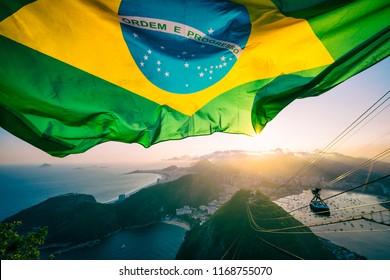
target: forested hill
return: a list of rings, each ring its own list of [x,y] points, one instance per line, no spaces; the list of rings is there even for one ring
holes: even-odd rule
[[[267,180],[256,177],[246,178],[247,173],[242,173],[233,167],[218,167],[205,160],[182,171],[175,166],[163,171],[183,174],[187,174],[175,180],[142,189],[120,202],[109,204],[98,203],[92,195],[71,194],[54,197],[7,218],[5,222],[22,221],[21,232],[25,233],[41,227],[49,227],[45,246],[70,247],[97,240],[124,228],[136,228],[160,221],[167,217],[174,217],[177,209],[188,206],[194,209],[207,208],[202,210],[195,210],[203,213],[201,218],[196,212],[193,216],[184,215],[176,218],[199,219],[202,225],[195,225],[188,233],[177,255],[177,259],[337,259],[343,259],[343,249],[320,239],[259,191],[261,186],[267,187]],[[208,219],[202,220],[205,211]],[[284,229],[293,227],[290,232]],[[240,188],[244,188],[231,197]]]
[[[331,259],[344,258],[340,253],[340,247],[335,251],[329,244],[315,235],[306,227],[296,220],[281,208],[259,192],[251,192],[247,190],[239,190],[230,201],[226,203],[204,224],[189,231],[177,254],[176,259],[272,259],[322,259]],[[270,232],[271,229],[280,229],[289,227],[295,227],[289,230],[275,230],[283,233]],[[299,232],[293,234],[287,232]]]
[[[217,175],[213,177],[203,174],[188,174],[174,181],[164,183],[143,189],[121,202],[113,204],[106,204],[98,203],[93,196],[81,194],[69,194],[50,198],[41,203],[20,212],[6,219],[5,222],[22,221],[21,232],[27,232],[43,226],[48,226],[48,234],[45,246],[54,244],[70,246],[102,238],[106,235],[124,228],[139,227],[161,220],[164,216],[175,214],[175,209],[187,205],[196,207],[218,198],[222,190],[220,180]]]

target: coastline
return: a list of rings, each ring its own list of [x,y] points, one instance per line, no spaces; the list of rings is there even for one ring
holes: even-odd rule
[[[160,222],[167,224],[174,225],[182,228],[186,230],[187,231],[189,231],[191,228],[189,224],[185,222],[181,221],[173,220],[163,220]]]
[[[189,224],[185,222],[176,220],[160,220],[141,225],[129,227],[125,227],[107,234],[94,240],[84,242],[77,244],[54,244],[46,246],[41,247],[41,256],[45,257],[42,259],[51,259],[49,258],[54,257],[64,254],[86,248],[90,248],[100,244],[104,239],[108,238],[113,235],[117,234],[124,231],[136,231],[158,223],[162,223],[171,225],[176,226],[182,228],[188,232],[191,228]]]
[[[185,175],[191,174],[191,172],[180,170],[168,170],[161,169],[157,170],[136,170],[125,174],[147,173],[156,174],[160,176],[161,177],[159,183],[164,183],[168,182],[173,181]]]
[[[176,220],[161,220],[159,219],[152,222],[146,224],[130,227],[121,228],[105,235],[88,241],[77,244],[52,244],[46,245],[41,247],[42,252],[41,256],[45,259],[49,259],[53,256],[58,256],[70,252],[79,250],[85,248],[94,247],[100,244],[101,241],[112,235],[114,235],[122,231],[131,230],[137,230],[155,224],[162,222],[163,223],[173,225],[181,228],[187,231],[191,229],[190,225],[184,222]],[[127,198],[143,189],[176,180],[176,179],[182,177],[190,172],[175,171],[155,170],[146,170],[144,171],[138,171],[124,174],[144,173],[145,174],[155,174],[148,183],[129,190],[125,193],[125,197]],[[117,196],[102,202],[97,201],[97,203],[106,204],[113,204],[119,201]],[[128,185],[129,189],[132,187]]]
[[[125,198],[127,198],[131,195],[132,195],[145,188],[146,188],[157,185],[157,184],[161,183],[163,175],[161,174],[150,172],[144,172],[147,173],[154,174],[160,176],[155,181],[149,184],[144,185],[133,189],[125,193]],[[100,203],[107,204],[115,203],[118,201],[118,197],[116,197]]]
[[[132,195],[145,188],[168,182],[173,181],[185,175],[190,174],[190,172],[174,170],[136,170],[124,174],[124,175],[129,174],[127,175],[143,173],[148,174],[154,174],[159,176],[155,182],[142,186],[136,188],[129,191],[125,193],[125,198],[130,197],[128,196]],[[118,197],[116,197],[100,203],[108,204],[112,203],[116,203],[118,201]]]

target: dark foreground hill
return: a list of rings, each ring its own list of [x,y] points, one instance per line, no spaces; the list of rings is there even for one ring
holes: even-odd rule
[[[342,258],[341,254],[336,254],[329,244],[320,239],[307,228],[266,197],[258,192],[251,192],[247,190],[239,190],[230,201],[225,204],[204,224],[189,231],[177,254],[176,259],[268,259],[286,260],[293,259],[305,259],[324,260]],[[294,229],[270,231],[274,229],[290,228]]]
[[[21,221],[22,223],[20,230],[23,233],[31,231],[37,228],[48,226],[48,233],[45,245],[55,245],[68,246],[94,240],[119,229],[119,224],[116,215],[115,205],[97,203],[94,197],[90,195],[78,194],[68,194],[50,198],[30,208],[24,210],[6,219],[5,222],[16,221]]]
[[[5,222],[22,221],[21,233],[26,232],[48,225],[48,233],[45,246],[71,246],[99,239],[109,234],[124,228],[139,227],[155,222],[159,222],[163,216],[175,214],[175,209],[186,205],[197,207],[219,197],[222,189],[219,178],[206,176],[201,174],[190,174],[173,181],[143,189],[132,195],[120,203],[110,204],[97,203],[93,196],[81,194],[69,194],[50,198],[43,202],[20,212],[6,219]]]
[[[223,174],[216,170],[202,167],[207,166],[203,163],[195,168],[204,170],[200,173],[186,175],[174,181],[168,182],[143,189],[120,202],[112,204],[106,204],[98,203],[93,196],[81,194],[70,194],[54,197],[32,207],[24,210],[6,219],[5,222],[22,221],[21,233],[26,233],[41,227],[48,226],[48,234],[44,247],[52,247],[68,249],[85,243],[90,244],[108,235],[125,228],[136,228],[160,221],[163,217],[175,215],[176,208],[181,208],[185,205],[196,208],[220,197],[225,191]],[[328,246],[314,235],[308,229],[263,195],[258,192],[242,190],[236,193],[231,200],[222,205],[216,213],[205,223],[201,226],[195,226],[188,234],[177,255],[178,259],[292,259],[298,258],[311,259],[330,259],[341,258],[336,254]],[[297,227],[293,231],[307,232],[303,234],[280,234],[268,232],[272,229],[278,229],[287,227]]]

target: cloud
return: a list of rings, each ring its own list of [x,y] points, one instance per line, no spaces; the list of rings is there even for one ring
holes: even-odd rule
[[[174,157],[166,159],[162,159],[165,161],[192,161],[197,159],[194,159],[194,157],[187,155],[183,155],[179,157]]]
[[[318,154],[318,151],[309,152],[299,151],[294,151],[277,148],[276,149],[264,151],[256,151],[238,150],[234,150],[216,151],[208,154],[193,156],[187,154],[182,156],[164,159],[164,161],[174,161],[178,162],[182,161],[184,162],[206,160],[211,160],[234,159],[242,159],[252,157],[269,157],[288,156],[309,157],[314,156]]]
[[[214,160],[230,158],[237,158],[248,157],[258,152],[251,152],[243,150],[227,150],[225,151],[215,151],[215,152],[203,155],[195,156],[185,155],[178,157],[174,157],[166,159],[164,160],[169,161],[189,161],[210,160]]]

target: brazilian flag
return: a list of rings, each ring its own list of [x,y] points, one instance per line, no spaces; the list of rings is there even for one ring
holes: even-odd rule
[[[74,153],[81,153],[100,143],[111,141],[138,143],[146,147],[158,142],[217,132],[238,133],[251,135],[258,132],[286,106],[295,99],[319,95],[388,56],[390,52],[390,0],[195,0],[191,1],[177,0],[0,0],[0,125],[9,132],[52,155],[61,157]]]

